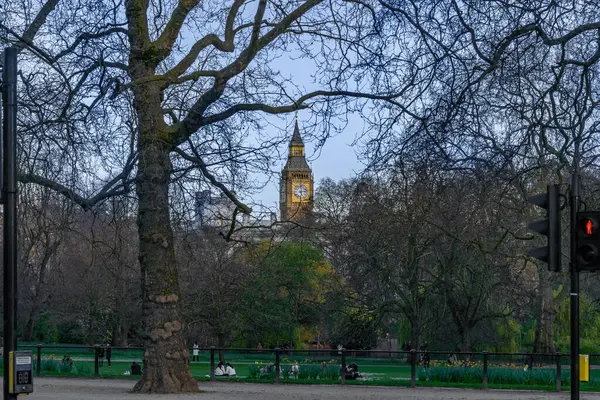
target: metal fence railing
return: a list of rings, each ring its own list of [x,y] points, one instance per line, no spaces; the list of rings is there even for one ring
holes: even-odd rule
[[[455,365],[482,369],[482,389],[488,389],[489,368],[498,366],[503,363],[515,367],[521,367],[525,365],[529,367],[553,369],[556,391],[561,391],[563,366],[570,364],[570,355],[562,353],[523,353],[495,352],[458,352],[415,350],[405,351],[379,350],[315,349],[288,349],[222,348],[211,347],[198,349],[203,355],[203,363],[209,365],[209,373],[207,377],[210,381],[215,381],[215,367],[220,353],[227,357],[244,355],[250,359],[258,359],[274,364],[273,382],[279,383],[281,379],[282,356],[285,363],[289,364],[289,357],[310,357],[312,361],[330,360],[332,366],[340,367],[339,384],[346,385],[346,370],[349,360],[361,363],[376,359],[394,366],[410,364],[410,378],[409,387],[417,387],[417,365],[425,367],[430,363],[437,365],[449,362],[449,355],[454,354],[458,359]],[[34,354],[36,376],[42,376],[42,363],[52,357],[49,353],[60,353],[79,361],[91,362],[93,356],[93,373],[89,370],[89,376],[100,378],[100,368],[106,361],[110,367],[110,361],[124,362],[142,361],[144,348],[139,346],[127,347],[96,345],[62,345],[24,344],[17,347],[21,349],[32,349]],[[590,364],[600,363],[600,354],[589,354]],[[190,348],[190,355],[194,350]]]

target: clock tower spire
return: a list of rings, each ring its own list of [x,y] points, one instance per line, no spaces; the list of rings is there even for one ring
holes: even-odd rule
[[[303,221],[308,222],[313,208],[313,178],[312,171],[305,158],[305,147],[301,136],[297,118],[291,140],[289,144],[289,150],[287,162],[282,170],[280,184],[280,207],[281,219],[284,221],[289,220],[298,222]]]

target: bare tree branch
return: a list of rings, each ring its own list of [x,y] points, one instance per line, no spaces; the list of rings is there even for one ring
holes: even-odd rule
[[[173,147],[173,151],[179,155],[186,160],[192,162],[201,170],[203,174],[211,183],[213,185],[218,188],[235,204],[237,208],[246,214],[250,214],[252,211],[252,209],[238,200],[236,196],[220,182],[216,179],[214,175],[209,171],[204,161],[198,157],[193,156],[189,155],[182,150],[177,147]]]

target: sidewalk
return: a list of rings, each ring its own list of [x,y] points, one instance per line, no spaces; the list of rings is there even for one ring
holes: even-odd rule
[[[383,400],[400,398],[404,400],[482,400],[566,400],[570,398],[569,393],[493,390],[488,391],[438,388],[423,388],[411,389],[400,387],[381,387],[322,385],[285,385],[220,382],[200,382],[199,387],[202,392],[198,394],[168,395],[151,395],[152,400],[176,400],[191,399],[214,400],[322,400],[326,399],[361,400]],[[115,379],[105,380],[62,378],[35,378],[34,383],[34,393],[28,396],[27,399],[54,400],[95,400],[148,399],[149,395],[129,393],[135,382],[130,380],[119,380]],[[581,400],[600,400],[600,393],[581,393]]]

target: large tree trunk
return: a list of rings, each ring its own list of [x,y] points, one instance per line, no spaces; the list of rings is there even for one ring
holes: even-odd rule
[[[409,319],[411,326],[411,332],[410,349],[413,350],[411,349],[419,350],[420,348],[421,328],[420,320],[416,314],[413,318],[409,318]]]
[[[470,338],[471,328],[468,326],[463,326],[459,327],[459,332],[461,336],[461,351],[464,352],[470,352],[471,350],[471,343]]]
[[[136,188],[139,204],[137,223],[139,236],[139,256],[142,278],[143,317],[145,336],[144,368],[142,378],[134,387],[134,391],[146,393],[169,393],[194,392],[199,389],[188,367],[189,353],[183,337],[183,324],[179,301],[180,295],[174,250],[173,235],[170,220],[168,192],[171,172],[170,153],[171,145],[166,138],[166,129],[161,108],[160,90],[156,84],[141,84],[134,89],[134,106],[138,117],[139,131],[138,144],[139,158]],[[133,67],[144,76],[150,76],[154,73],[140,64]]]
[[[218,334],[217,335],[217,345],[220,350],[219,351],[219,361],[224,363],[226,362],[225,357],[225,352],[223,349],[225,345],[225,339],[224,334],[220,333]]]
[[[545,280],[540,280],[540,288],[541,294],[538,305],[539,309],[539,322],[536,324],[533,348],[533,352],[540,353],[550,353],[556,350],[553,337],[553,328],[555,316],[555,308],[553,294],[551,284]]]

